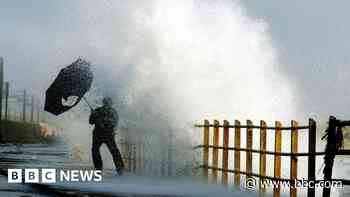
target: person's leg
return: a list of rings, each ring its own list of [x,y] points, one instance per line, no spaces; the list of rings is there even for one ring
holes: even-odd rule
[[[92,152],[93,163],[96,170],[102,170],[103,166],[103,164],[102,159],[100,153],[100,149],[99,151],[101,144],[102,146],[102,140],[98,135],[94,134],[93,135]]]
[[[119,175],[122,175],[123,173],[124,167],[124,163],[122,159],[122,157],[118,148],[115,142],[114,136],[112,136],[106,143],[108,148],[112,155],[115,166],[117,171]]]

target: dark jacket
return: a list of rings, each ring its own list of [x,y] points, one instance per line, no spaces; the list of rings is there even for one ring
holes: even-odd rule
[[[110,132],[113,133],[115,128],[119,125],[118,124],[119,119],[118,114],[116,110],[109,106],[102,106],[92,111],[91,116],[90,114],[89,122],[90,124],[94,124],[95,126],[94,132],[99,132],[106,133],[106,134]]]

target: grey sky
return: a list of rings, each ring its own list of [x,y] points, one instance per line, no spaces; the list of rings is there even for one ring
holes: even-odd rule
[[[262,19],[268,23],[273,40],[278,49],[282,66],[288,74],[294,78],[296,83],[302,84],[304,95],[299,95],[304,97],[304,107],[309,108],[310,113],[315,113],[319,111],[320,106],[322,106],[324,115],[329,114],[340,114],[344,116],[349,116],[347,104],[349,101],[349,89],[347,85],[350,84],[350,58],[349,54],[350,50],[350,26],[349,22],[350,14],[348,10],[350,2],[345,0],[337,1],[319,1],[315,0],[301,1],[260,1],[246,0],[241,2],[246,6],[248,14]]]
[[[0,54],[5,58],[5,66],[6,78],[20,87],[24,86],[29,83],[22,80],[18,80],[32,77],[31,71],[35,70],[36,65],[32,65],[32,57],[40,54],[45,55],[45,48],[39,49],[43,42],[49,44],[50,38],[54,37],[55,32],[57,27],[54,19],[59,16],[64,4],[59,1],[34,1],[36,0],[20,1],[16,0],[14,1],[2,1],[0,8],[0,22],[1,26],[0,39]],[[49,31],[53,35],[48,35]],[[31,47],[35,50],[30,50]]]
[[[348,9],[350,5],[350,1],[318,1],[314,0],[304,1],[257,1],[247,0],[242,2],[247,8],[249,14],[263,19],[270,24],[270,28],[273,39],[280,45],[283,59],[287,64],[298,65],[303,64],[307,65],[324,64],[349,64],[350,58],[348,54],[350,47],[350,41],[348,38],[350,30],[348,19],[350,15]]]
[[[350,16],[348,9],[350,5],[350,1],[318,1],[314,0],[304,1],[271,1],[245,0],[240,2],[245,6],[247,14],[257,19],[263,20],[269,25],[269,29],[274,45],[278,50],[281,66],[285,73],[300,86],[300,97],[310,113],[321,113],[318,107],[322,105],[324,115],[336,112],[346,116],[348,110],[344,105],[350,101],[350,91],[346,86],[350,81],[350,75],[348,65],[350,65],[350,58],[348,54],[350,50],[350,40],[348,36],[350,32],[350,26],[348,20]],[[84,43],[75,33],[67,40],[59,40],[59,33],[69,34],[69,32],[74,31],[75,25],[79,22],[72,18],[61,16],[66,15],[75,10],[73,1],[41,0],[2,0],[0,8],[0,22],[1,26],[0,37],[0,55],[5,57],[7,79],[15,83],[17,87],[27,87],[33,89],[33,84],[28,83],[24,80],[32,77],[41,72],[38,68],[48,63],[54,63],[60,56],[63,46],[72,45],[71,53],[74,58],[80,49],[73,47],[75,42]],[[40,56],[50,56],[50,61],[36,61],[34,66],[31,57]],[[71,20],[71,25],[67,25],[67,20]],[[66,63],[72,60],[67,58]],[[27,50],[34,47],[33,51]],[[34,38],[34,40],[22,38]],[[48,47],[51,51],[45,51]]]

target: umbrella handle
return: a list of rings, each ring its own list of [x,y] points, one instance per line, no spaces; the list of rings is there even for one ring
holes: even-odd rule
[[[91,106],[90,104],[85,97],[84,95],[83,98],[83,99],[87,105],[88,105],[91,110],[94,110]]]

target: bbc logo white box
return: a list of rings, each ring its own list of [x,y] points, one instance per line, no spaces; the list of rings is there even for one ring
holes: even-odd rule
[[[56,183],[56,169],[42,169],[41,171],[41,175],[42,179],[41,182],[44,183]]]
[[[89,181],[100,182],[102,179],[102,171],[97,170],[61,170],[52,168],[42,169],[36,169],[30,168],[32,169],[8,169],[8,183],[56,183],[57,181],[80,182],[78,181],[85,182]]]
[[[25,183],[39,183],[39,169],[25,169],[24,171],[25,179]]]
[[[8,169],[8,183],[22,183],[22,169]]]

